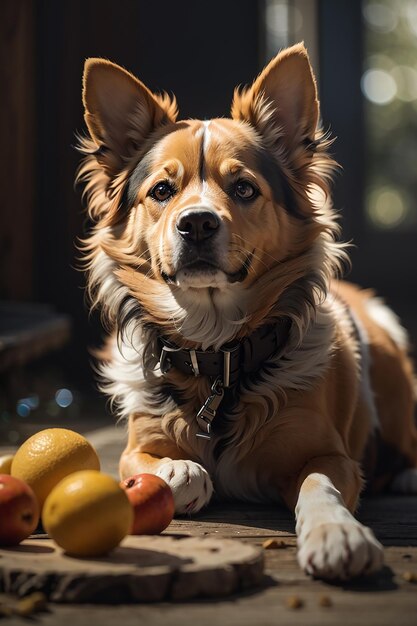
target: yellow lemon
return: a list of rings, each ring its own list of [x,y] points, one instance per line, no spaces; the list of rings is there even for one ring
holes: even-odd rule
[[[13,457],[13,455],[2,455],[4,456],[0,456],[0,474],[10,474],[11,472],[11,468]]]
[[[103,555],[118,545],[123,538],[128,534],[133,522],[133,509],[125,491],[120,486],[118,482],[110,476],[93,470],[77,472],[68,476],[55,486],[45,501],[43,513],[43,524],[50,537],[68,553],[76,556],[89,557]]]
[[[27,483],[34,490],[41,511],[46,498],[56,484],[71,473],[82,470],[100,470],[100,464],[97,454],[91,444],[81,435],[71,430],[60,428],[50,428],[38,432],[23,443],[17,451],[12,462],[11,474]]]

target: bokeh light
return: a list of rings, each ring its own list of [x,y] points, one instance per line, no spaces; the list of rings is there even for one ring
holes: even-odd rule
[[[407,25],[413,35],[414,34],[417,38],[417,5],[415,0],[409,0],[408,2],[404,0],[402,8],[404,15],[407,21]]]
[[[402,65],[398,65],[391,70],[391,75],[395,81],[397,88],[397,97],[406,102],[410,102],[417,99],[417,70],[410,66]]]
[[[275,56],[276,52],[290,44],[290,36],[296,40],[299,38],[299,33],[303,26],[304,19],[303,14],[299,8],[287,0],[265,0],[265,16],[264,20],[265,28],[265,36],[266,54],[267,60]]]
[[[55,395],[55,401],[58,406],[62,408],[66,408],[70,406],[72,403],[74,398],[72,393],[69,389],[64,388],[57,390],[57,391]]]
[[[408,212],[407,200],[401,190],[389,187],[381,187],[373,190],[370,194],[368,206],[368,215],[375,226],[383,229],[396,227],[405,220]]]
[[[417,0],[363,0],[362,5],[365,40],[364,68],[361,83],[364,100],[366,139],[366,178],[369,191],[366,201],[366,214],[369,224],[374,228],[388,230],[404,230],[417,228],[417,95]]]
[[[274,1],[266,3],[266,8],[265,23],[270,34],[275,37],[281,38],[287,36],[289,28],[289,7],[287,2]]]
[[[399,17],[394,8],[384,3],[375,2],[364,3],[363,10],[363,14],[368,26],[372,29],[380,33],[388,33],[395,29],[398,23]]]
[[[395,81],[391,74],[384,70],[378,69],[368,69],[363,75],[361,83],[361,87],[365,97],[373,103],[379,105],[384,105],[389,103],[395,98],[397,91],[397,86]]]
[[[31,412],[39,407],[39,395],[32,395],[25,398],[19,399],[16,404],[16,412],[20,417],[25,418],[29,416]]]
[[[30,405],[25,398],[20,400],[19,399],[16,405],[16,411],[19,416],[24,418],[29,416],[31,411],[31,409]]]

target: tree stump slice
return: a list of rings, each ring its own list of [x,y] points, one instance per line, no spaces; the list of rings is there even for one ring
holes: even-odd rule
[[[36,591],[43,591],[52,602],[95,603],[106,603],[153,602],[165,600],[180,601],[202,596],[208,597],[225,596],[260,584],[263,576],[263,552],[255,546],[229,539],[192,537],[171,534],[154,536],[129,536],[107,556],[96,558],[78,558],[67,555],[50,539],[27,539],[18,546],[0,549],[0,591],[15,594],[21,597]]]

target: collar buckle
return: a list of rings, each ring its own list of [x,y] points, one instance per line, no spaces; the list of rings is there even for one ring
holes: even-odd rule
[[[196,433],[196,437],[208,440],[211,439],[212,429],[211,425],[216,415],[218,409],[224,397],[224,385],[220,377],[217,377],[211,387],[211,393],[197,414],[196,419],[201,431]]]
[[[219,350],[223,353],[223,386],[226,388],[230,387],[235,381],[231,381],[231,358],[234,353],[240,350],[241,344],[238,340],[228,345],[224,346]]]
[[[161,338],[160,337],[162,344],[162,348],[160,356],[159,364],[160,370],[162,374],[166,374],[170,370],[172,366],[172,362],[170,357],[170,353],[178,352],[182,349],[178,347],[173,347],[169,342]]]
[[[193,348],[189,352],[192,370],[195,377],[198,377],[200,374],[197,356],[196,352]]]

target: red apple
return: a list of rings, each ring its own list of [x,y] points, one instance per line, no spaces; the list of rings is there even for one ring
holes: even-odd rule
[[[0,474],[0,545],[4,546],[15,545],[19,543],[30,535],[37,527],[39,519],[39,506],[35,495],[31,487],[21,480],[8,474]]]
[[[138,474],[126,479],[120,483],[121,487],[126,490],[126,493],[133,507],[134,513],[134,519],[131,534],[159,534],[169,525],[173,517],[175,509],[173,494],[168,484],[161,478],[151,474],[144,473]]]

